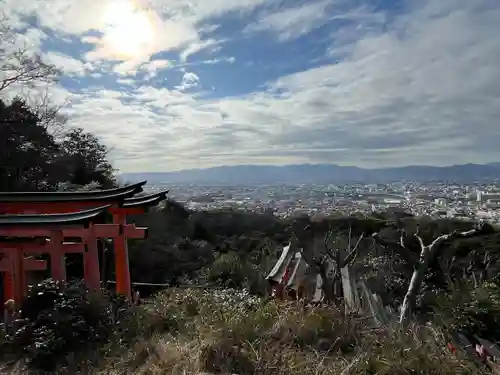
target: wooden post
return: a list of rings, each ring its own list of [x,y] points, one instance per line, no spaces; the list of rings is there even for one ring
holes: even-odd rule
[[[24,295],[25,278],[26,278],[24,267],[24,256],[22,247],[17,247],[11,251],[11,257],[13,269],[13,285],[14,299],[16,304],[20,304],[23,299]]]
[[[101,284],[100,272],[99,257],[97,239],[94,232],[93,228],[90,229],[92,235],[85,239],[85,251],[83,255],[84,267],[84,279],[88,289],[92,291],[100,290],[100,282]]]
[[[50,261],[51,275],[53,280],[59,281],[63,282],[66,281],[66,272],[65,255],[63,243],[63,235],[62,231],[58,230],[59,231],[52,231],[50,240],[51,248],[50,257]]]
[[[23,299],[26,294],[27,296],[29,282],[28,281],[27,266],[24,252],[25,248],[22,244],[20,247],[18,251],[20,254],[20,259],[18,260],[22,265],[21,280],[21,284],[20,286]]]
[[[16,292],[14,284],[14,267],[15,257],[7,255],[1,262],[0,260],[0,271],[3,275],[4,287],[4,300],[12,299],[16,299]],[[32,271],[41,271],[45,270],[47,266],[45,261],[41,260],[37,260],[32,258],[25,258],[23,261],[23,270],[25,274],[23,278],[20,282],[22,282],[22,292],[24,297],[28,289],[28,278],[25,272]]]
[[[128,255],[127,238],[124,232],[124,227],[126,224],[126,220],[125,215],[117,213],[112,215],[114,224],[118,224],[121,226],[120,235],[114,239],[116,283],[116,290],[117,294],[122,294],[131,300],[131,287],[129,263]]]
[[[15,298],[14,272],[12,261],[12,257],[9,255],[9,251],[3,254],[5,254],[8,266],[7,272],[3,272],[3,281],[4,297],[4,301]]]

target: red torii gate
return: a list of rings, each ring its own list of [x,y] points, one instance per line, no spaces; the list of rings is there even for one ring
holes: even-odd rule
[[[0,251],[4,256],[7,268],[4,274],[4,299],[14,298],[16,300],[22,299],[27,287],[26,272],[24,268],[26,260],[25,251],[42,252],[49,253],[52,277],[57,280],[65,281],[65,252],[74,252],[64,246],[64,232],[69,230],[78,236],[87,237],[92,220],[106,213],[108,206],[95,209],[73,213],[61,214],[36,214],[0,215],[0,237],[18,239],[16,241],[0,242]],[[50,247],[46,246],[46,238],[50,238]],[[89,253],[91,257],[96,256],[98,262],[98,255]],[[77,248],[73,250],[77,252],[82,249]]]
[[[145,181],[135,184],[108,190],[84,192],[28,192],[0,193],[0,236],[24,238],[21,242],[0,243],[0,253],[7,254],[6,269],[0,268],[4,275],[4,288],[6,297],[16,294],[18,299],[22,290],[25,291],[24,271],[32,267],[20,258],[15,254],[34,253],[51,253],[51,276],[57,280],[66,280],[64,257],[64,253],[84,253],[84,278],[89,288],[96,289],[100,286],[99,264],[97,246],[97,238],[113,238],[115,246],[117,292],[131,297],[130,275],[128,261],[127,238],[146,238],[147,228],[136,228],[135,225],[126,224],[126,215],[144,213],[148,207],[155,205],[166,198],[167,191],[145,196],[133,196],[141,191]],[[102,217],[106,212],[113,215],[113,224],[101,224],[95,223],[98,217]],[[79,238],[81,242],[64,242],[67,237]],[[42,237],[43,241],[34,243],[27,238]],[[77,227],[73,225],[82,222],[86,225]],[[57,227],[47,230],[47,225]],[[9,262],[11,265],[12,272],[9,272]]]
[[[125,199],[123,206],[120,208],[111,208],[110,211],[113,215],[113,223],[118,224],[122,227],[126,228],[131,224],[126,224],[126,215],[143,214],[148,207],[155,206],[160,202],[166,199],[167,191],[154,194]],[[114,242],[116,271],[116,289],[117,293],[131,297],[131,284],[129,262],[128,256],[127,235],[119,236]]]
[[[14,293],[14,282],[13,278],[14,272],[14,265],[11,259],[5,258],[0,261],[0,272],[3,273],[4,293],[4,298],[6,299],[15,298]],[[23,258],[23,268],[26,272],[33,271],[45,271],[47,268],[47,263],[45,260],[41,260],[35,259],[31,257]],[[28,285],[23,285],[23,290],[27,290]]]

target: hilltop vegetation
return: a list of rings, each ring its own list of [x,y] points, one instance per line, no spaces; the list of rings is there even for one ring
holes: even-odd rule
[[[124,308],[117,312],[117,301],[105,296],[91,300],[71,286],[52,308],[47,307],[34,321],[36,330],[24,332],[15,342],[13,355],[7,357],[15,364],[2,370],[11,373],[27,373],[22,364],[26,363],[34,375],[41,370],[64,374],[270,374],[353,374],[444,374],[449,375],[482,374],[488,371],[483,365],[475,363],[460,350],[454,355],[448,350],[449,329],[460,326],[470,328],[470,317],[483,318],[486,310],[491,318],[499,315],[498,303],[487,303],[492,293],[484,288],[476,289],[473,294],[461,293],[462,304],[455,304],[445,317],[451,321],[438,320],[426,325],[412,323],[406,331],[388,327],[374,330],[361,315],[346,314],[334,306],[306,308],[294,302],[279,304],[235,289],[213,290],[198,290],[174,289],[159,294],[150,306]],[[474,304],[482,305],[481,312],[473,312]],[[69,328],[76,324],[80,329]],[[495,297],[498,302],[498,287]],[[475,301],[477,295],[483,296]]]
[[[131,347],[129,351],[108,359],[102,373],[125,374],[131,371],[138,374],[197,374],[201,373],[242,374],[340,374],[348,369],[350,374],[475,374],[476,369],[461,356],[454,357],[449,354],[439,330],[415,327],[412,332],[384,331],[375,331],[368,329],[360,317],[347,316],[333,307],[319,307],[305,311],[293,303],[278,305],[234,290],[214,291],[195,291],[175,290],[159,296],[145,313],[154,323],[148,335]]]
[[[222,264],[227,266],[226,272],[238,270],[248,270],[249,274],[242,278],[236,275],[232,279],[249,281],[256,271],[264,275],[271,268],[282,248],[288,241],[292,231],[292,221],[281,220],[271,215],[225,211],[192,213],[192,217],[181,219],[166,206],[167,208],[136,218],[138,224],[150,226],[150,235],[146,241],[133,243],[130,247],[132,267],[136,281],[174,283],[183,278],[192,279],[204,274],[210,269],[212,276],[216,268],[221,272]],[[396,243],[400,240],[401,228],[407,233],[405,241],[410,252],[420,255],[419,241],[412,235],[418,226],[420,235],[425,243],[430,243],[441,235],[455,231],[465,231],[473,228],[474,224],[460,221],[407,217],[399,219],[388,214],[371,217],[332,217],[316,226],[330,229],[339,236],[339,242],[346,240],[350,226],[354,237],[364,233],[367,238],[361,244],[355,267],[367,275],[375,289],[389,302],[396,303],[402,297],[413,270],[413,266],[406,264],[400,254],[392,248],[380,246],[370,238],[373,233],[378,233],[388,242]],[[424,289],[445,290],[451,282],[492,281],[497,274],[500,239],[500,234],[487,225],[477,236],[449,239],[442,244],[439,255],[429,265],[430,269],[426,278]],[[164,271],[152,272],[149,259],[153,259],[156,269],[161,268],[161,264],[169,265]],[[147,248],[151,258],[142,257]],[[382,291],[389,285],[390,295]],[[231,267],[227,265],[232,259],[235,264]],[[390,276],[390,284],[383,280]]]

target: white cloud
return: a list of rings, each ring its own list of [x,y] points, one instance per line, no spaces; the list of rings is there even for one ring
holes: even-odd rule
[[[187,46],[187,48],[182,51],[180,55],[181,62],[185,62],[189,56],[197,53],[205,49],[212,47],[212,51],[214,51],[214,49],[218,48],[219,44],[223,42],[222,40],[208,39],[207,40],[199,41],[193,43]]]
[[[174,2],[162,0],[150,0],[148,1],[154,8],[158,8],[163,14],[174,15],[192,20],[195,23],[205,19],[209,19],[233,12],[248,12],[263,4],[271,4],[277,2],[276,0],[213,0],[209,1],[203,0],[178,1]]]
[[[411,14],[400,16],[386,31],[370,29],[351,43],[341,45],[348,58],[336,64],[328,65],[284,77],[271,84],[269,91],[213,104],[233,126],[219,129],[218,137],[222,140],[216,149],[231,153],[231,143],[226,139],[234,139],[237,127],[251,129],[252,135],[238,135],[239,142],[237,160],[251,159],[263,153],[288,156],[288,162],[313,161],[333,161],[371,166],[422,163],[432,164],[498,160],[500,153],[488,139],[497,139],[500,135],[496,120],[500,114],[500,91],[497,84],[500,80],[500,73],[495,67],[500,58],[500,40],[493,38],[500,24],[500,6],[486,7],[492,2],[484,1],[477,3],[455,2],[451,1],[440,2],[441,8],[431,2],[416,8]]]
[[[208,1],[202,0],[188,1],[150,0],[141,2],[141,7],[132,13],[126,6],[132,2],[120,0],[60,0],[48,3],[44,0],[3,0],[11,22],[21,27],[22,23],[20,16],[36,16],[41,26],[62,33],[77,36],[82,36],[82,40],[95,46],[84,56],[88,61],[97,62],[104,60],[122,60],[129,63],[121,67],[134,71],[138,65],[147,60],[156,53],[181,49],[181,59],[185,60],[188,56],[206,48],[215,47],[221,42],[203,36],[207,31],[214,30],[216,27],[197,27],[203,21],[235,11],[243,12],[251,10],[265,2],[265,0],[218,0]],[[103,35],[83,36],[90,31],[98,31]]]
[[[64,74],[69,75],[83,75],[88,71],[92,70],[92,65],[88,63],[85,63],[70,56],[55,52],[49,52],[43,56],[44,59],[47,63],[55,65],[57,68],[61,69]]]
[[[147,63],[142,65],[139,69],[144,70],[147,72],[146,79],[150,79],[155,77],[157,75],[158,71],[172,66],[172,64],[170,61],[162,59],[158,59],[156,60],[152,60]]]
[[[329,18],[326,8],[333,1],[327,0],[325,1],[308,2],[298,7],[281,9],[272,13],[267,14],[256,22],[249,25],[244,29],[244,33],[252,33],[266,31],[270,31],[275,32],[279,40],[289,40],[300,36],[306,34],[312,30],[323,25]]]
[[[229,57],[220,57],[212,59],[191,62],[187,62],[181,63],[175,66],[178,67],[183,68],[188,66],[205,65],[213,65],[217,64],[222,63],[232,64],[235,63],[236,59],[233,55]]]
[[[131,86],[135,84],[135,80],[134,80],[130,78],[120,78],[115,81],[120,84],[127,85]]]
[[[199,85],[200,81],[199,77],[194,73],[192,72],[185,72],[182,78],[182,81],[180,85],[175,88],[181,91],[196,87]]]
[[[126,92],[89,88],[81,93],[69,93],[72,103],[66,110],[72,124],[96,133],[112,147],[115,165],[123,171],[165,170],[221,164],[263,162],[287,163],[294,162],[333,162],[366,166],[395,165],[418,163],[443,164],[500,160],[498,119],[500,115],[500,69],[500,39],[496,37],[500,27],[500,7],[495,0],[431,0],[421,1],[413,0],[409,10],[392,20],[380,11],[374,12],[367,7],[358,7],[348,12],[334,14],[338,22],[332,33],[331,47],[328,53],[336,62],[285,76],[270,83],[267,89],[242,96],[215,99],[186,89],[185,84],[199,84],[199,77],[186,71],[181,83],[168,81],[171,89],[148,86],[147,81],[140,86],[126,74],[142,70],[152,74],[169,67],[167,61],[145,59],[114,66],[115,71],[124,74],[117,82],[130,85]],[[197,0],[188,5],[184,2],[151,2],[159,16],[177,23],[182,14],[184,24],[195,32],[172,37],[166,47],[183,46],[180,50],[189,51],[189,46],[203,41],[202,32],[196,28],[197,23],[226,12],[251,10],[263,1]],[[75,11],[57,4],[50,9],[44,2],[37,2],[42,23],[76,35],[88,29],[93,21],[85,8],[76,7],[83,12],[74,26],[63,16]],[[287,19],[263,18],[259,27],[264,31],[264,24],[280,38],[292,38],[310,30],[309,20],[322,13],[306,12]],[[222,62],[221,56],[203,63]],[[202,62],[180,64],[186,67]]]
[[[23,50],[24,56],[32,56],[40,53],[40,45],[43,40],[47,38],[47,35],[42,31],[38,29],[30,27],[23,27],[27,25],[17,23],[20,21],[8,22],[12,20],[5,21],[0,18],[0,51],[7,56],[11,56]],[[21,29],[16,28],[16,26],[21,26]],[[3,64],[6,63],[4,58]],[[3,25],[2,22],[6,22]]]
[[[366,154],[364,162],[373,164],[380,163],[404,164],[413,162],[448,163],[477,159],[480,152],[484,158],[499,158],[499,151],[485,149],[485,140],[493,135],[500,136],[500,129],[495,125],[499,113],[500,91],[497,84],[500,80],[500,74],[494,67],[500,57],[500,40],[494,37],[500,24],[500,6],[487,7],[491,2],[457,2],[444,0],[439,5],[430,1],[425,6],[417,8],[411,14],[402,16],[385,32],[366,34],[343,48],[349,57],[337,64],[329,65],[284,77],[271,85],[271,91],[285,93],[281,97],[264,94],[267,109],[287,103],[288,112],[277,116],[276,128],[288,127],[272,141],[299,147],[315,144],[317,150],[338,145],[349,146],[349,152],[332,156],[358,160]],[[235,122],[240,122],[239,113],[234,113]]]
[[[141,66],[149,61],[149,57],[145,56],[141,56],[140,58],[129,60],[113,65],[112,71],[117,74],[124,76],[135,76],[139,70]]]

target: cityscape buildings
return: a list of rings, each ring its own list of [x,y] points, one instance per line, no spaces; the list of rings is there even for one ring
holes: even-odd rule
[[[389,184],[300,185],[260,186],[211,186],[158,184],[148,188],[153,191],[169,187],[170,197],[184,204],[191,210],[210,210],[221,209],[248,210],[267,213],[282,217],[287,217],[300,214],[321,215],[336,214],[351,214],[355,212],[380,212],[390,210],[402,210],[417,216],[429,216],[435,218],[446,218],[481,219],[493,223],[500,222],[500,184],[473,183],[464,185],[435,182],[435,183],[402,182]]]

